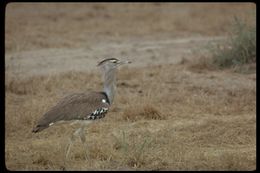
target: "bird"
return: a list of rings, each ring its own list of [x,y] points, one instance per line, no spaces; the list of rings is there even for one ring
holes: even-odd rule
[[[113,103],[116,91],[116,76],[118,67],[124,64],[132,63],[129,60],[121,61],[115,58],[108,58],[99,62],[97,65],[101,70],[103,78],[103,91],[89,91],[82,93],[76,93],[70,94],[61,99],[57,104],[52,107],[40,118],[35,126],[32,130],[33,133],[37,133],[42,131],[47,128],[55,124],[66,121],[72,121],[71,125],[72,124],[79,123],[80,127],[73,133],[66,148],[66,159],[70,151],[70,148],[74,141],[77,136],[79,136],[83,144],[85,144],[85,139],[84,128],[90,123],[96,120],[104,118],[108,112],[110,107]]]

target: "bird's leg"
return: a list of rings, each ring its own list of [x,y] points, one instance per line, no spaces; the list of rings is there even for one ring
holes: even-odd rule
[[[80,138],[83,144],[85,144],[86,139],[84,133],[85,126],[82,125],[79,132]]]
[[[70,151],[71,146],[75,141],[76,136],[78,136],[81,130],[81,128],[80,128],[76,130],[72,135],[69,140],[69,142],[66,148],[66,158],[68,158],[68,155]]]
[[[80,129],[80,132],[79,133],[81,141],[84,147],[85,155],[86,160],[88,157],[87,150],[86,152],[87,148],[86,140],[84,132],[85,126],[83,123]]]
[[[69,142],[66,148],[66,158],[67,160],[70,150],[70,149],[72,145],[75,141],[76,137],[79,136],[81,140],[82,144],[83,142],[85,154],[85,158],[88,158],[86,150],[87,148],[86,142],[85,142],[86,140],[84,132],[85,126],[86,128],[86,124],[84,121],[81,125],[81,127],[74,132],[69,140]]]

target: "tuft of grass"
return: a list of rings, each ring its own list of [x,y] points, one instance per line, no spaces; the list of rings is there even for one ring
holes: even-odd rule
[[[124,120],[135,121],[137,121],[141,119],[152,120],[150,119],[157,120],[165,119],[165,117],[163,115],[155,105],[149,104],[138,104],[136,105],[132,105],[128,107],[124,110],[124,112],[122,116]]]
[[[117,150],[122,151],[122,155],[123,157],[121,160],[122,163],[120,164],[126,165],[129,167],[135,168],[139,168],[143,165],[146,164],[146,159],[144,156],[146,151],[150,149],[152,140],[151,138],[147,136],[143,136],[142,138],[136,138],[130,137],[130,135],[125,133],[125,131],[122,131],[122,137],[117,138],[119,137],[114,136],[116,140],[116,142],[114,146],[116,149]]]
[[[218,46],[211,49],[213,56],[212,62],[218,67],[223,68],[239,66],[244,65],[242,64],[255,63],[256,61],[256,26],[255,24],[251,26],[244,21],[235,17],[234,20],[234,24],[232,32],[230,37],[226,44],[222,45],[218,45]]]
[[[216,69],[216,68],[213,63],[211,58],[207,56],[200,55],[200,56],[192,61],[187,61],[188,65],[188,68],[192,71],[194,71],[198,73],[202,73],[205,70],[212,70]]]

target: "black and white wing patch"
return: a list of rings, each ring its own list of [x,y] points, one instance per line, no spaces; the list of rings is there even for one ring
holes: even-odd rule
[[[101,108],[100,108],[96,110],[86,117],[85,116],[84,120],[93,120],[97,119],[104,118],[106,113],[107,113],[108,109],[109,108],[103,107]]]

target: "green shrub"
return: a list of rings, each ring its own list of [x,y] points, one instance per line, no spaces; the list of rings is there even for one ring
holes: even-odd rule
[[[212,50],[213,56],[212,62],[216,65],[221,68],[229,67],[233,67],[245,64],[251,63],[255,63],[256,61],[256,28],[255,24],[252,26],[249,25],[235,17],[234,20],[234,26],[230,37],[226,43],[226,44],[222,45],[218,45],[218,47],[214,47]]]

